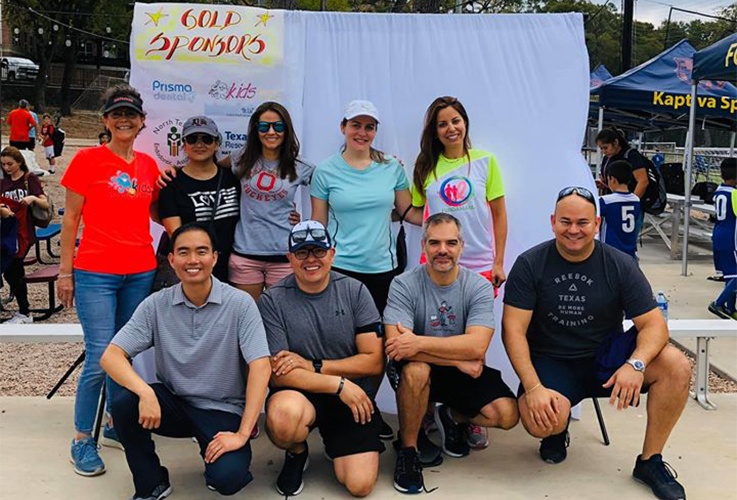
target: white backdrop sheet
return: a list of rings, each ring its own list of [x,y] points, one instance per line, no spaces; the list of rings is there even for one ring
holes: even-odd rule
[[[425,110],[435,97],[446,94],[458,97],[469,112],[472,146],[496,153],[504,180],[509,221],[509,234],[505,266],[508,272],[519,252],[552,236],[549,221],[557,191],[568,184],[594,188],[592,176],[580,153],[588,112],[589,66],[581,14],[525,15],[423,15],[322,13],[291,11],[267,11],[246,7],[173,4],[136,4],[131,49],[131,83],[142,92],[148,116],[146,128],[137,142],[137,149],[156,155],[161,149],[161,134],[179,126],[188,116],[207,113],[217,121],[231,147],[238,145],[238,134],[245,134],[248,118],[258,104],[273,99],[284,103],[292,114],[306,160],[318,163],[335,152],[342,144],[339,125],[345,105],[352,99],[369,99],[377,105],[381,118],[375,146],[403,160],[410,178],[420,139]],[[237,11],[244,21],[240,27],[198,29],[203,38],[225,31],[263,37],[268,47],[277,51],[264,61],[255,56],[249,61],[220,60],[216,56],[194,61],[184,57],[176,61],[140,59],[153,35],[151,14],[161,13],[158,29],[176,31],[186,9],[219,10],[221,22],[228,11]],[[487,360],[494,366],[501,368],[508,383],[515,389],[517,381],[502,348],[500,335],[495,335]],[[154,82],[174,84],[182,93],[177,104],[163,105],[154,95]],[[213,87],[218,80],[233,89],[231,101],[220,99],[221,108],[214,105]],[[410,262],[417,262],[419,251],[419,230],[410,229]],[[378,402],[384,408],[393,407],[393,396],[384,383]],[[237,89],[250,85],[254,95],[237,99]],[[273,16],[267,28],[253,26],[264,14]],[[159,153],[161,164],[178,162]],[[309,214],[307,196],[303,196],[304,217]],[[501,317],[501,300],[497,301],[497,318]],[[168,28],[160,19],[169,19]]]

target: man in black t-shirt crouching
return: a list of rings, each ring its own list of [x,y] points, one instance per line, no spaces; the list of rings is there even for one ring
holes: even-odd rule
[[[647,392],[647,426],[642,452],[637,458],[633,474],[635,479],[651,487],[657,497],[663,499],[685,499],[685,492],[662,459],[662,450],[686,403],[691,369],[686,357],[669,343],[667,326],[655,303],[650,285],[631,256],[594,240],[600,224],[593,195],[586,188],[568,187],[559,193],[551,224],[555,238],[534,247],[520,255],[509,274],[504,300],[503,341],[511,362],[521,382],[518,393],[520,417],[527,432],[541,440],[540,455],[548,463],[560,463],[567,457],[569,409],[587,397],[607,397],[620,410],[639,405],[641,392]],[[636,339],[627,349],[622,326],[623,312],[632,319],[637,330]],[[613,364],[614,368],[607,374],[603,367]],[[617,347],[622,347],[619,357]]]

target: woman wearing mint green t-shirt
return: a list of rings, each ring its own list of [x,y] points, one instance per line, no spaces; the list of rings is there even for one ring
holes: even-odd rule
[[[402,215],[412,206],[408,180],[401,164],[395,159],[372,147],[378,128],[379,121],[378,110],[370,101],[355,100],[347,106],[339,128],[345,137],[345,144],[341,151],[319,164],[313,176],[311,186],[312,218],[326,225],[335,243],[336,253],[333,268],[364,283],[370,292],[381,315],[386,304],[389,286],[396,273],[397,263],[394,238],[391,233],[391,213],[394,208]],[[420,213],[408,213],[406,221],[420,223]]]

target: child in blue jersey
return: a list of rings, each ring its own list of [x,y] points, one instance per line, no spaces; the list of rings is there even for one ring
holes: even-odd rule
[[[601,241],[630,255],[636,257],[637,232],[636,223],[642,212],[640,200],[635,194],[629,191],[628,184],[632,178],[632,169],[626,161],[620,160],[612,162],[608,167],[607,176],[608,186],[612,193],[600,197],[601,235]]]
[[[724,182],[719,186],[714,195],[716,221],[712,235],[714,264],[717,270],[722,272],[725,279],[725,288],[717,298],[708,307],[709,311],[722,318],[729,319],[737,319],[737,314],[735,304],[737,296],[737,187],[737,158],[732,157],[723,160],[720,167]]]

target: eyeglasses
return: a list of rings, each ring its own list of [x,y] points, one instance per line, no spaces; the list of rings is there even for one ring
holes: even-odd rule
[[[306,260],[311,253],[315,258],[320,259],[324,258],[327,254],[328,250],[324,248],[314,247],[315,248],[302,249],[292,252],[296,259],[301,260]]]
[[[570,186],[561,190],[558,194],[557,198],[556,203],[562,199],[571,195],[575,194],[583,198],[591,203],[596,207],[596,202],[593,194],[587,188],[575,186]]]
[[[273,126],[274,132],[278,133],[282,133],[286,130],[286,125],[283,121],[269,122],[264,121],[260,121],[257,125],[258,132],[263,133],[267,133]]]
[[[314,228],[309,228],[292,232],[291,237],[292,243],[297,244],[306,241],[308,235],[311,235],[314,241],[321,242],[327,240],[327,233],[325,229],[321,228],[316,228],[312,227]]]
[[[112,111],[107,114],[113,119],[120,119],[122,118],[133,119],[137,118],[141,115],[137,111],[130,109],[117,109]]]
[[[186,136],[184,139],[188,145],[195,145],[199,141],[206,145],[211,145],[215,142],[216,138],[210,135],[204,134],[194,134]]]

